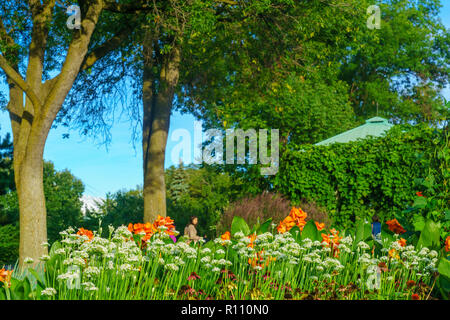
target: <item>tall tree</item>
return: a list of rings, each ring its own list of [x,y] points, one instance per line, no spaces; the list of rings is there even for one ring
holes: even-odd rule
[[[20,265],[27,256],[37,261],[41,255],[46,253],[47,249],[40,244],[47,242],[46,221],[46,209],[43,184],[43,153],[48,133],[64,101],[80,71],[89,67],[119,45],[129,27],[125,22],[123,28],[111,27],[111,23],[118,23],[108,11],[137,10],[146,6],[143,0],[129,4],[106,0],[78,0],[81,19],[79,29],[69,30],[66,26],[66,9],[71,3],[67,1],[58,1],[59,6],[62,2],[62,7],[56,6],[56,0],[32,0],[26,1],[5,0],[0,6],[0,67],[6,76],[6,80],[9,86],[9,99],[7,107],[10,116],[13,135],[15,184],[17,188],[20,211]],[[99,26],[100,34],[92,42],[95,26]],[[118,33],[112,35],[105,31],[107,25]]]
[[[205,47],[207,57],[193,55],[189,58],[202,70],[190,75],[192,80],[184,87],[185,99],[179,104],[180,110],[190,111],[206,120],[204,125],[209,128],[280,128],[280,161],[283,161],[283,148],[300,149],[303,143],[314,143],[349,129],[378,114],[399,122],[432,120],[438,120],[445,114],[440,89],[449,82],[449,33],[438,19],[440,0],[414,1],[381,1],[381,29],[371,29],[367,27],[367,9],[373,1],[311,1],[298,2],[292,6],[265,2],[259,6],[261,14],[226,26],[225,31],[216,34],[215,41],[208,42],[198,38],[197,44]],[[262,177],[258,166],[225,166],[224,169],[247,179],[246,190],[258,193],[273,186],[272,178]],[[247,31],[236,41],[237,35],[243,28]],[[264,23],[256,23],[260,18],[273,29],[265,28]]]

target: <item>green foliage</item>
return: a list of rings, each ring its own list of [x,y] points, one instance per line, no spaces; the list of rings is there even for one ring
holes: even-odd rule
[[[55,170],[54,165],[50,162],[44,162],[44,188],[47,211],[47,229],[48,240],[50,243],[59,238],[59,232],[70,226],[75,226],[80,224],[82,217],[81,208],[82,204],[80,199],[84,190],[84,186],[82,182],[71,174],[68,170],[59,171]],[[19,206],[17,196],[17,191],[12,191],[0,197],[0,206],[2,214],[5,216],[8,223],[19,223]]]
[[[197,216],[199,221],[197,228],[199,235],[206,235],[211,238],[215,236],[215,227],[229,201],[237,197],[237,191],[232,188],[232,179],[226,174],[216,172],[210,168],[199,168],[195,166],[181,166],[177,167],[173,166],[167,169],[165,174],[167,194],[167,214],[177,222],[176,229],[181,232],[188,223],[190,216]],[[107,232],[109,224],[115,227],[132,223],[138,223],[143,221],[143,194],[141,188],[135,190],[119,191],[113,194],[107,194],[106,200],[99,206],[99,212],[86,212],[86,219],[81,223],[86,229],[97,230],[100,222],[104,236]]]
[[[441,226],[440,223],[436,223],[432,220],[430,219],[425,222],[423,229],[420,234],[420,237],[417,244],[418,248],[425,247],[429,247],[427,248],[438,250],[440,247],[440,230]]]
[[[82,182],[71,174],[67,169],[62,171],[57,171],[52,163],[46,162],[44,165],[44,189],[46,201],[48,225],[47,230],[49,244],[59,239],[59,232],[70,226],[78,226],[82,218],[81,208],[82,204],[80,199],[84,191],[84,186]]]
[[[450,300],[450,260],[446,257],[442,257],[439,263],[438,268],[439,275],[437,283],[440,291],[443,298],[447,300]]]
[[[99,205],[99,212],[91,212],[87,211],[85,219],[82,224],[84,228],[92,230],[97,230],[100,222],[103,232],[107,233],[109,224],[115,227],[123,225],[127,225],[130,223],[139,223],[143,221],[143,196],[142,189],[137,189],[127,191],[121,190],[115,193],[108,193],[104,202]]]
[[[393,127],[384,138],[371,138],[360,141],[343,144],[337,143],[327,146],[299,146],[294,150],[288,150],[281,162],[280,170],[274,181],[274,188],[289,197],[295,204],[304,199],[310,199],[326,207],[335,225],[340,226],[350,226],[355,224],[356,217],[367,218],[376,213],[384,220],[392,218],[394,214],[402,212],[405,207],[412,204],[415,199],[415,194],[418,190],[414,184],[414,180],[427,175],[430,168],[434,168],[437,164],[431,161],[416,161],[420,155],[433,153],[437,145],[441,146],[449,142],[442,131],[431,128],[424,124],[414,126],[406,125]],[[413,214],[403,214],[408,221],[412,221]],[[442,217],[445,210],[440,210]]]
[[[243,218],[237,216],[233,219],[231,227],[231,234],[233,237],[236,233],[241,232],[246,236],[250,234],[250,229],[249,227]]]
[[[9,225],[0,226],[0,270],[3,265],[15,264],[16,260],[18,259],[19,249],[19,229],[16,225],[8,224]]]
[[[214,168],[205,167],[201,168],[192,165],[184,167],[171,167],[166,170],[167,208],[167,215],[174,219],[177,223],[177,230],[183,230],[184,226],[188,224],[190,216],[197,216],[199,221],[197,228],[199,236],[206,234],[209,239],[213,238],[216,234],[216,226],[225,209],[233,199],[237,198],[239,194],[234,187],[234,183],[228,174],[214,171]],[[179,193],[180,189],[184,189],[185,193]],[[180,170],[184,170],[183,174]]]
[[[362,219],[359,219],[356,224],[356,228],[355,241],[356,244],[360,242],[361,241],[366,241],[370,239],[372,235],[371,224],[366,222]]]
[[[10,139],[10,135],[11,134],[7,133],[4,138],[0,140],[0,195],[4,194],[11,190],[15,190],[13,167],[12,163],[13,153],[13,145]]]
[[[322,238],[320,234],[314,221],[313,220],[309,220],[304,227],[301,233],[301,238],[302,240],[307,238],[313,241],[322,241]]]

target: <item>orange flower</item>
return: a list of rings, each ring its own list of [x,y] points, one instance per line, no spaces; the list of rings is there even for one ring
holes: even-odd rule
[[[391,249],[390,251],[389,249],[388,255],[389,253],[389,257],[397,259],[401,258],[399,256],[399,255],[395,249]]]
[[[320,231],[324,229],[325,228],[325,224],[324,223],[320,223],[316,221],[315,220],[315,224],[316,226],[318,231]]]
[[[290,212],[290,213],[284,220],[280,222],[279,227],[278,225],[277,230],[279,233],[283,233],[290,230],[293,226],[298,226],[301,231],[306,224],[305,220],[307,216],[307,213],[305,212],[300,208],[293,207]]]
[[[250,258],[248,259],[248,263],[253,267],[254,267],[258,266],[263,268],[264,267],[269,265],[271,261],[275,261],[277,259],[272,257],[267,257],[264,262],[264,250],[263,250],[256,253],[254,258]]]
[[[401,245],[399,246],[405,247],[406,245],[406,239],[402,238],[401,238],[398,240],[396,241]]]
[[[393,219],[386,222],[386,224],[388,225],[388,229],[397,234],[401,234],[406,232],[406,231],[400,224],[397,219]]]
[[[445,250],[446,252],[450,252],[450,236],[447,236],[446,240],[445,241]]]
[[[250,243],[246,246],[248,247],[250,247],[254,248],[254,241],[255,241],[257,236],[255,235],[257,234],[253,234],[247,237],[250,239]]]
[[[1,282],[5,283],[9,285],[10,283],[11,276],[13,271],[11,270],[6,270],[3,268],[1,269],[0,270],[0,282]]]
[[[175,222],[169,217],[162,217],[159,214],[153,224],[148,222],[144,224],[145,223],[137,223],[135,224],[129,223],[128,228],[129,231],[134,234],[138,234],[145,233],[141,240],[144,243],[152,237],[154,233],[160,232],[160,227],[166,227],[164,232],[169,235],[174,235],[175,227],[173,224]]]
[[[281,222],[280,223],[277,227],[277,232],[281,234],[287,232],[288,230],[287,231],[287,226]]]
[[[332,253],[335,257],[338,257],[339,253],[339,248],[336,246],[339,245],[339,240],[343,237],[339,237],[339,232],[334,229],[333,229],[329,231],[332,233],[330,234],[325,234],[323,233],[321,234],[322,238],[322,243],[325,243],[327,247],[331,247]]]
[[[147,234],[152,234],[157,232],[157,228],[152,224],[148,222],[143,225],[143,231]]]
[[[231,235],[229,231],[226,231],[222,236],[221,234],[221,239],[224,241],[229,240],[231,239]]]
[[[300,208],[293,207],[290,212],[290,216],[295,219],[299,219],[303,220],[306,219],[307,215],[307,213],[305,212]]]
[[[418,294],[414,293],[413,295],[412,293],[411,299],[414,300],[420,300],[420,296]]]
[[[153,225],[157,228],[163,226],[167,227],[169,229],[173,229],[174,227],[173,222],[174,224],[174,220],[173,220],[169,217],[163,217],[159,215],[158,215],[156,220],[155,221]]]
[[[94,236],[92,231],[82,228],[78,228],[80,229],[78,230],[77,235],[84,236],[86,236],[90,239],[86,241],[88,241],[92,240]]]

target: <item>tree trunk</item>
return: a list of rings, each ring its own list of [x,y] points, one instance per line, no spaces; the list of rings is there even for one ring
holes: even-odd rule
[[[159,215],[166,216],[166,193],[164,171],[165,152],[170,123],[170,117],[175,88],[178,82],[179,72],[180,53],[178,47],[174,47],[169,55],[165,57],[159,77],[158,88],[155,90],[155,80],[152,76],[148,65],[144,67],[143,92],[143,106],[144,110],[143,133],[143,154],[144,186],[143,190],[144,200],[144,222],[151,222]]]
[[[33,259],[35,264],[39,262],[39,258],[48,252],[47,247],[42,244],[47,242],[47,236],[46,211],[43,182],[43,163],[42,156],[43,148],[38,147],[33,150],[35,154],[26,155],[19,166],[20,173],[16,183],[20,212],[20,230],[19,263],[22,267],[25,258],[29,257]]]
[[[42,79],[46,42],[55,1],[44,2],[34,1],[31,7],[33,22],[33,26],[25,79],[19,74],[17,65],[12,64],[0,54],[0,67],[5,72],[10,90],[10,99],[8,106],[13,134],[14,154],[13,164],[20,211],[20,230],[19,267],[23,267],[25,258],[30,258],[34,260],[33,266],[38,263],[40,257],[48,252],[47,247],[43,245],[47,240],[46,210],[43,183],[43,153],[47,137],[52,124],[77,76],[88,49],[91,37],[101,12],[103,4],[101,0],[91,2],[85,13],[82,25],[81,32],[74,32],[73,38],[67,50],[67,54],[61,70],[57,76],[42,83]],[[0,22],[0,34],[8,35]],[[23,93],[27,94],[24,106],[23,102]],[[12,37],[8,37],[9,41],[13,43]]]

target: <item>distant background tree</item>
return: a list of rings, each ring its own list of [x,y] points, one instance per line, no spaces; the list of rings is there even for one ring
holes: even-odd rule
[[[44,190],[48,217],[47,222],[48,242],[52,243],[60,238],[59,232],[71,226],[75,227],[80,225],[82,221],[81,203],[80,199],[84,191],[84,186],[80,179],[75,177],[67,170],[58,171],[54,169],[54,164],[46,161],[44,164]],[[7,225],[14,225],[19,226],[19,206],[16,191],[12,191],[0,196],[0,224]]]
[[[175,220],[176,228],[179,232],[183,233],[185,227],[188,223],[190,217],[196,215],[199,219],[198,232],[203,235],[207,235],[211,240],[216,234],[216,226],[224,211],[230,203],[239,197],[239,189],[228,174],[214,171],[213,168],[203,168],[192,165],[187,166],[179,165],[178,167],[172,166],[166,170],[165,177],[167,184],[167,215]],[[98,231],[99,223],[102,228],[103,234],[107,236],[109,224],[115,227],[143,221],[143,193],[141,187],[133,190],[122,190],[115,193],[109,193],[97,212],[86,211],[86,216],[80,225]]]
[[[183,88],[183,99],[177,100],[179,110],[192,113],[204,121],[204,128],[241,129],[276,128],[280,130],[280,162],[284,162],[286,150],[300,150],[304,144],[315,143],[362,124],[367,119],[377,115],[385,117],[396,123],[425,122],[435,125],[449,116],[441,90],[449,84],[450,66],[450,34],[439,18],[441,0],[425,0],[413,2],[405,0],[381,1],[381,29],[368,29],[366,9],[374,3],[370,1],[297,1],[294,7],[274,6],[265,1],[258,6],[262,15],[248,16],[244,20],[228,25],[209,42],[202,38],[191,40],[192,46],[204,48],[204,55],[192,54],[189,58],[199,71],[181,76],[191,78]],[[222,169],[231,175],[243,179],[247,192],[254,194],[273,189],[273,176],[265,177],[260,175],[260,165],[222,165]],[[271,29],[255,22],[261,17]],[[243,29],[247,30],[246,34],[235,35]]]
[[[67,7],[73,4],[73,1],[5,0],[0,3],[0,65],[2,80],[6,80],[9,96],[6,108],[9,112],[13,136],[14,152],[15,183],[20,205],[21,234],[20,241],[20,266],[25,257],[31,257],[37,262],[41,255],[47,253],[47,248],[40,244],[47,241],[46,235],[47,217],[43,181],[43,153],[48,134],[60,110],[80,71],[89,68],[119,45],[126,37],[130,29],[130,20],[114,13],[123,9],[135,11],[145,7],[147,1],[135,1],[131,4],[127,1],[99,0],[77,0],[80,10],[80,24],[79,29],[67,27]],[[5,94],[1,95],[0,102],[6,102]]]
[[[13,146],[9,132],[2,138],[0,138],[0,195],[6,194],[8,192],[15,189],[14,181],[13,164]]]
[[[95,212],[87,210],[86,215],[82,224],[83,227],[93,230],[97,230],[100,225],[103,229],[103,234],[107,235],[109,225],[116,227],[123,225],[127,225],[130,223],[142,223],[143,219],[143,196],[141,187],[133,190],[121,190],[114,193],[108,193],[105,200],[100,204],[98,209]]]

